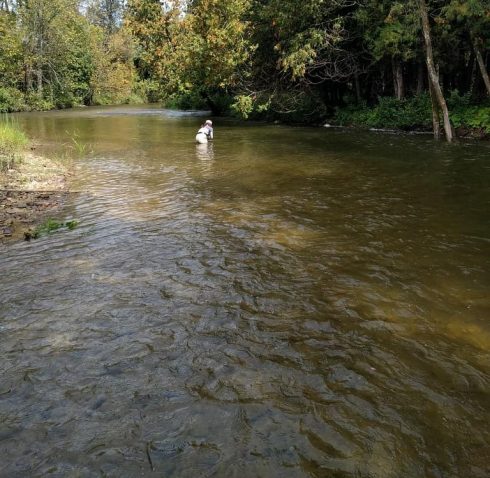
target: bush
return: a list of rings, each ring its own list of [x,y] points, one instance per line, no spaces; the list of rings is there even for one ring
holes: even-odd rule
[[[161,101],[162,97],[159,90],[159,86],[157,82],[150,80],[139,80],[134,82],[132,90],[132,95],[135,95],[135,98],[138,98],[138,103],[153,103]]]
[[[31,92],[25,96],[26,110],[31,111],[39,111],[50,110],[54,108],[55,106],[53,103],[37,93]]]
[[[459,108],[451,112],[451,121],[456,128],[460,127],[474,129],[482,129],[485,133],[490,134],[490,107],[480,106],[471,106],[466,108]]]
[[[432,118],[430,98],[427,94],[424,94],[413,97],[400,100],[390,97],[384,97],[380,98],[378,104],[373,107],[368,107],[365,103],[358,105],[350,105],[337,111],[336,120],[340,125],[348,125],[361,126],[375,128],[385,128],[406,130],[411,129],[427,129],[431,127],[432,122]]]
[[[430,96],[426,93],[414,97],[401,100],[389,97],[381,98],[376,106],[369,107],[364,103],[355,105],[351,104],[337,111],[335,120],[341,125],[349,125],[374,128],[385,128],[405,130],[414,129],[432,129],[432,116]],[[451,121],[454,127],[459,127],[482,130],[486,133],[490,133],[490,104],[471,105],[471,94],[459,95],[458,91],[452,91],[447,98],[447,102]]]
[[[27,107],[24,100],[24,95],[18,90],[14,88],[8,87],[4,88],[0,87],[0,113],[4,113],[20,111],[26,111]]]
[[[17,127],[11,124],[5,123],[0,124],[0,170],[4,171],[12,167],[21,152],[26,145],[28,140],[24,133]]]
[[[447,101],[450,114],[451,121],[456,128],[466,128],[483,130],[485,133],[490,134],[490,103],[475,105],[471,105],[471,95],[468,93],[464,95],[460,95],[457,90],[453,90],[449,96]]]
[[[198,110],[209,109],[209,105],[205,98],[198,92],[190,91],[192,92],[181,93],[172,95],[167,98],[164,102],[166,107],[174,109],[189,110]]]

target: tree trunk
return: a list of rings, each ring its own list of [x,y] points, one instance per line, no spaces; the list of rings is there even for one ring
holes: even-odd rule
[[[423,34],[426,48],[426,60],[428,71],[429,81],[431,88],[431,94],[435,99],[437,104],[433,103],[433,108],[437,105],[442,113],[444,128],[446,139],[450,143],[453,139],[453,134],[450,122],[448,109],[440,86],[437,72],[434,63],[429,20],[426,2],[425,0],[419,0],[420,12],[421,17]],[[436,138],[436,131],[433,132]]]
[[[400,101],[404,96],[404,91],[403,72],[401,62],[392,58],[393,81],[394,85],[394,90],[396,98]]]
[[[416,94],[418,95],[422,94],[424,87],[424,70],[423,63],[418,63],[417,72],[417,79]]]
[[[487,93],[489,96],[490,94],[490,80],[485,64],[479,45],[479,39],[475,38],[474,43],[473,42],[475,54],[480,70],[483,79],[486,87]]]
[[[356,97],[356,102],[359,103],[360,103],[361,99],[361,93],[359,79],[357,74],[355,74],[354,78]]]
[[[37,62],[37,68],[36,72],[37,80],[37,90],[39,95],[42,95],[43,91],[43,80],[44,46],[44,37],[43,26],[40,21],[40,28],[38,41]]]
[[[43,75],[42,66],[39,66],[36,72],[37,80],[37,90],[40,95],[42,94],[43,90]]]
[[[464,81],[464,85],[462,89],[464,91],[472,92],[475,72],[475,58],[474,49],[471,49],[470,56],[467,65],[465,66]]]
[[[432,118],[434,137],[436,139],[440,139],[440,119],[438,106],[434,91],[430,79],[429,80],[429,87],[432,109]]]

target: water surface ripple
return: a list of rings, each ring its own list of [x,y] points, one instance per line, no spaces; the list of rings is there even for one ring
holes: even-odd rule
[[[18,119],[49,154],[61,154],[59,144],[69,145],[71,135],[87,145],[85,153],[75,160],[75,191],[61,215],[80,221],[77,228],[0,249],[0,325],[1,341],[0,422],[1,476],[109,477],[134,476],[214,477],[485,477],[490,475],[490,296],[489,145],[472,143],[447,146],[428,138],[333,130],[240,124],[217,119],[215,144],[196,147],[192,139],[201,119],[157,109],[101,109],[22,115]]]

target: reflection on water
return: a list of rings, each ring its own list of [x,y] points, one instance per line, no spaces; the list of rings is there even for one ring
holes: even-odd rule
[[[0,326],[1,333],[0,437],[4,459],[0,465],[1,476],[356,477],[485,477],[490,475],[490,326],[489,146],[484,144],[445,145],[429,138],[355,133],[351,131],[243,125],[218,119],[219,139],[206,145],[195,145],[194,136],[201,119],[155,109],[101,109],[22,115],[18,119],[49,153],[73,133],[91,146],[89,154],[76,162],[76,191],[64,213],[80,222],[79,228],[1,249]]]
[[[211,142],[209,142],[204,144],[198,143],[196,145],[196,158],[200,160],[212,160],[214,157],[214,144]]]

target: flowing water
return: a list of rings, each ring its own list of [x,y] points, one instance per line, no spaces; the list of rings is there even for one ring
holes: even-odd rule
[[[490,477],[490,145],[483,143],[443,144],[427,136],[404,136],[333,129],[244,124],[216,118],[214,144],[196,146],[193,138],[202,118],[152,108],[99,108],[17,116],[19,121],[47,154],[75,153],[73,191],[59,219],[77,219],[79,227],[0,248],[0,368],[0,475],[7,477],[282,477]]]

